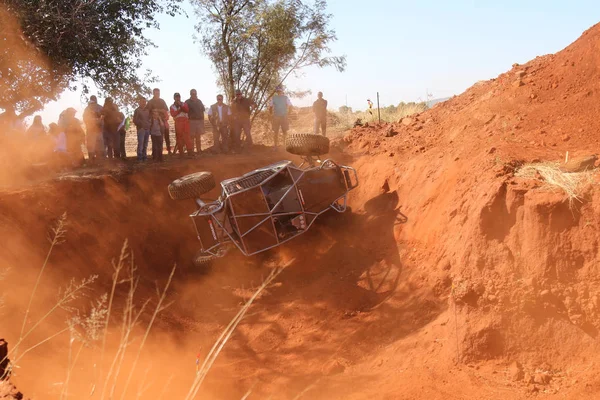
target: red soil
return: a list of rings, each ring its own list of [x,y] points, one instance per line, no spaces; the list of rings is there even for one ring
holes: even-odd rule
[[[561,53],[537,58],[488,82],[480,82],[462,94],[418,116],[394,124],[354,129],[331,153],[332,158],[357,167],[361,184],[351,196],[352,213],[341,219],[326,218],[307,234],[264,256],[245,258],[235,253],[219,261],[208,272],[193,270],[189,261],[197,246],[187,214],[195,205],[170,201],[165,190],[170,180],[190,171],[212,170],[220,180],[288,156],[263,152],[250,156],[231,156],[142,168],[118,173],[66,177],[0,195],[0,234],[6,250],[0,254],[0,265],[14,266],[7,280],[4,337],[14,343],[30,288],[47,249],[45,234],[52,220],[67,210],[70,224],[65,244],[55,250],[40,299],[48,300],[69,277],[99,274],[98,295],[107,289],[112,271],[107,259],[118,254],[123,239],[128,238],[141,270],[141,297],[153,292],[155,279],[163,284],[174,262],[179,264],[170,298],[175,303],[162,314],[132,388],[137,388],[150,361],[153,367],[145,378],[152,386],[142,398],[155,399],[169,380],[169,398],[183,398],[193,378],[197,353],[203,357],[240,306],[272,265],[292,261],[273,287],[263,294],[231,339],[209,376],[202,392],[209,399],[239,399],[252,388],[251,398],[297,398],[332,399],[477,398],[597,398],[600,380],[597,376],[600,280],[597,231],[600,227],[600,195],[595,184],[587,187],[583,203],[571,209],[564,193],[514,176],[515,165],[534,160],[562,160],[568,150],[573,157],[595,152],[598,141],[600,102],[600,26],[595,26]],[[14,382],[29,396],[45,398],[64,377],[68,348],[64,337],[25,358]],[[87,393],[93,372],[81,362],[70,392]],[[62,322],[56,320],[44,333],[56,331]]]

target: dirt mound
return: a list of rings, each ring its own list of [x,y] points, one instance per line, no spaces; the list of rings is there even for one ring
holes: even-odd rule
[[[358,168],[360,185],[349,197],[353,212],[340,219],[327,216],[304,235],[271,253],[247,259],[235,253],[217,262],[209,272],[192,269],[190,261],[197,247],[192,225],[185,216],[195,204],[170,200],[165,187],[172,180],[186,173],[211,169],[218,181],[290,156],[275,152],[210,158],[151,166],[71,174],[0,194],[0,236],[5,250],[0,253],[0,266],[13,266],[5,281],[14,295],[6,296],[4,336],[13,344],[27,301],[17,294],[28,293],[46,253],[45,235],[53,220],[66,211],[69,222],[65,244],[56,248],[41,298],[49,300],[66,280],[98,273],[98,294],[110,287],[112,268],[108,259],[116,255],[127,237],[141,271],[140,292],[149,294],[168,276],[174,261],[179,265],[173,284],[172,307],[158,319],[150,353],[141,358],[160,368],[136,374],[131,387],[150,388],[138,397],[156,399],[156,393],[168,393],[170,398],[184,398],[195,375],[195,361],[202,358],[272,265],[290,264],[275,284],[262,295],[225,348],[202,389],[205,398],[234,399],[245,397],[294,399],[435,398],[525,398],[540,392],[551,398],[594,398],[600,386],[595,365],[599,362],[597,336],[600,328],[598,232],[600,225],[600,200],[593,172],[574,202],[563,191],[534,174],[527,178],[517,172],[525,162],[564,160],[567,150],[572,158],[596,153],[600,91],[600,26],[596,26],[559,54],[536,58],[431,109],[393,124],[355,129],[333,147],[333,158]],[[69,365],[68,337],[61,337],[41,356],[25,357],[14,383],[29,395],[54,393]],[[72,394],[87,398],[95,372],[74,371]],[[95,361],[92,350],[84,350],[81,360]],[[56,332],[62,321],[57,320],[47,334]],[[334,151],[343,146],[346,155]]]

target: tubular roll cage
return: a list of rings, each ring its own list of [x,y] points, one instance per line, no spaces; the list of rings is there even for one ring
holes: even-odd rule
[[[218,199],[207,204],[200,199],[195,199],[200,208],[189,217],[210,216],[210,221],[218,227],[220,232],[212,232],[219,242],[207,249],[202,250],[206,253],[221,258],[228,250],[225,245],[232,243],[246,256],[251,256],[278,246],[290,240],[303,233],[310,228],[318,216],[331,209],[339,213],[346,212],[348,192],[358,186],[358,176],[356,171],[353,167],[339,165],[329,158],[323,161],[319,160],[320,166],[315,167],[315,160],[307,156],[299,168],[290,161],[283,161],[251,172],[240,177],[229,179],[221,182],[222,194]],[[342,172],[346,189],[343,195],[334,200],[327,208],[319,212],[306,212],[302,199],[302,194],[297,185],[307,171],[324,168],[339,168]],[[236,214],[231,201],[231,196],[240,194],[260,187],[276,177],[283,169],[287,169],[293,182],[276,204],[270,208],[263,193],[266,208],[271,212],[247,214]],[[247,247],[242,239],[270,219],[271,221],[277,243],[254,252],[248,252]],[[280,216],[303,215],[314,216],[303,230],[283,240],[279,239],[273,216]],[[237,226],[237,218],[246,217],[261,217],[265,217],[239,237],[239,243],[225,226],[233,224],[227,219],[232,217]],[[273,212],[286,198],[292,190],[296,191],[302,211],[287,212],[274,214]],[[242,179],[250,177],[258,173],[272,171],[271,176],[250,187],[232,191],[231,186]],[[222,221],[215,215],[226,206],[230,213],[224,212]],[[307,169],[301,169],[302,165],[307,163],[312,167]],[[194,224],[198,238],[203,246],[196,224]],[[295,176],[289,169],[293,169],[301,172]],[[354,183],[352,183],[351,171],[354,177]],[[214,225],[210,225],[212,230]],[[220,233],[224,233],[226,237]]]

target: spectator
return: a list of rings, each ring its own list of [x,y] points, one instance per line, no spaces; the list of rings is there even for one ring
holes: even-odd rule
[[[137,147],[137,161],[147,161],[147,151],[149,138],[150,134],[151,120],[150,112],[146,109],[147,103],[146,98],[140,97],[138,100],[138,108],[134,111],[133,122],[136,126],[137,130],[137,138],[138,142]]]
[[[205,107],[200,99],[198,99],[196,90],[192,89],[190,92],[190,99],[186,100],[186,103],[189,109],[188,114],[190,130],[190,136],[192,143],[192,153],[194,150],[194,143],[198,155],[202,153],[201,146],[201,136],[205,133],[204,118]]]
[[[86,128],[87,149],[89,160],[93,162],[101,157],[105,156],[105,145],[103,135],[103,127],[102,112],[103,108],[97,102],[96,96],[92,95],[88,104],[88,105],[84,111],[83,118]]]
[[[23,122],[22,118],[20,118],[12,107],[8,106],[4,113],[0,114],[0,135],[8,137],[14,136],[15,133],[22,133],[24,129]]]
[[[314,134],[318,134],[320,128],[322,136],[326,136],[327,114],[327,104],[328,104],[327,100],[323,99],[323,93],[318,91],[318,98],[313,104],[313,111],[315,115],[314,130]]]
[[[126,133],[129,126],[129,121],[122,112],[119,112],[119,118],[122,120],[118,128],[119,146],[119,155],[121,159],[126,159],[126,152],[125,145]]]
[[[153,114],[153,110],[159,110],[159,116],[162,120],[163,133],[164,139],[166,143],[168,154],[171,154],[170,134],[169,129],[168,121],[169,117],[169,108],[164,100],[160,96],[160,89],[156,88],[153,91],[153,98],[148,102],[147,107],[152,116]]]
[[[49,126],[49,136],[53,139],[54,145],[53,151],[54,157],[54,164],[61,168],[65,166],[68,158],[67,155],[67,144],[66,135],[64,131],[62,131],[56,123],[51,123]]]
[[[184,153],[183,149],[185,144],[188,155],[192,156],[194,152],[190,137],[190,126],[188,114],[189,110],[189,107],[187,103],[181,101],[181,95],[178,93],[174,93],[174,103],[170,108],[170,113],[174,121],[176,137],[176,143],[174,153],[179,152],[183,158]]]
[[[164,119],[162,115],[162,111],[156,108],[152,110],[150,126],[150,134],[152,142],[152,159],[155,161],[163,161],[163,141],[164,123]]]
[[[235,94],[236,94],[235,98],[231,106],[234,121],[233,134],[233,145],[234,149],[240,149],[241,145],[241,133],[243,129],[246,138],[246,148],[250,149],[253,144],[251,133],[251,122],[250,118],[251,112],[257,105],[250,99],[243,96],[242,92],[238,89]]]
[[[283,88],[280,84],[276,89],[276,93],[272,98],[269,107],[269,109],[272,114],[272,126],[274,133],[274,145],[276,149],[278,146],[278,142],[279,130],[281,127],[284,143],[289,127],[288,115],[292,105],[292,104],[288,97],[283,93]]]
[[[27,135],[28,139],[33,140],[38,140],[46,136],[46,129],[42,122],[42,117],[38,115],[36,116],[35,116],[32,124],[27,131]]]
[[[68,155],[73,165],[80,166],[84,164],[85,160],[82,148],[85,141],[85,133],[82,127],[81,121],[75,117],[77,111],[73,108],[68,108],[60,114],[58,126],[66,136],[66,147]]]
[[[119,128],[122,121],[121,114],[111,98],[107,98],[105,101],[102,113],[104,121],[104,129],[107,148],[107,154],[109,159],[116,159],[120,158],[120,141]]]
[[[213,151],[217,153],[221,152],[226,154],[229,150],[229,136],[228,132],[230,123],[231,114],[231,110],[229,106],[223,103],[223,95],[217,95],[217,103],[213,104],[208,111],[208,115],[213,129],[213,140],[214,142]]]

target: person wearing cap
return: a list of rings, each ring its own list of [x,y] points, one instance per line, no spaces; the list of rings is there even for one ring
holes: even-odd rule
[[[160,89],[156,88],[153,91],[153,98],[148,101],[147,107],[151,115],[154,109],[159,110],[159,114],[163,121],[163,133],[164,139],[167,147],[168,155],[172,153],[171,149],[170,136],[169,126],[168,122],[169,116],[169,108],[164,100],[160,96]]]
[[[241,90],[237,89],[235,93],[235,98],[231,105],[233,120],[233,143],[234,149],[241,150],[241,132],[244,131],[246,144],[245,147],[249,150],[253,144],[251,133],[251,120],[250,118],[252,110],[257,106],[251,99],[244,97]]]
[[[195,144],[197,154],[202,154],[201,143],[201,136],[205,133],[204,118],[205,107],[200,99],[198,98],[196,89],[190,89],[190,98],[185,102],[189,109],[188,114],[190,130],[190,139],[192,142],[192,153],[194,150],[193,145]]]
[[[188,118],[189,107],[186,103],[181,101],[181,95],[178,93],[174,93],[174,103],[170,108],[170,113],[173,118],[175,127],[176,139],[174,154],[179,153],[183,158],[184,152],[184,144],[189,156],[192,156],[194,151],[189,132],[189,116]]]
[[[272,98],[269,105],[269,110],[272,115],[272,127],[274,134],[274,145],[276,149],[278,146],[278,142],[279,130],[281,127],[284,143],[289,127],[288,115],[292,105],[290,99],[284,94],[282,85],[278,85],[275,94]]]
[[[219,94],[217,97],[217,102],[210,107],[208,111],[208,116],[213,129],[213,140],[214,144],[213,151],[217,153],[221,152],[226,154],[229,150],[229,131],[231,116],[232,115],[230,107],[223,102],[223,95]]]
[[[314,134],[319,134],[319,127],[322,135],[326,137],[327,113],[327,104],[328,104],[327,100],[323,99],[323,93],[318,91],[318,98],[313,104],[313,110],[315,117],[314,130]]]
[[[103,127],[102,112],[103,108],[98,104],[96,95],[92,95],[88,104],[84,111],[83,118],[86,128],[86,140],[88,155],[90,162],[93,162],[101,158],[105,155],[105,147],[103,135]]]

